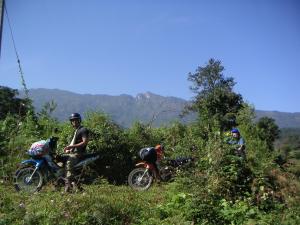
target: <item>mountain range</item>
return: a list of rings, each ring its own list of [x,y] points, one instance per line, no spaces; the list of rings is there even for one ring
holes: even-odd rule
[[[165,97],[149,92],[139,94],[134,97],[129,95],[124,94],[117,96],[103,95],[79,94],[63,90],[38,88],[40,89],[29,89],[29,97],[33,100],[33,104],[36,110],[40,111],[47,102],[54,101],[57,105],[53,112],[53,116],[61,121],[67,120],[69,115],[74,112],[78,112],[83,115],[89,111],[99,111],[107,114],[118,124],[124,127],[130,127],[134,121],[139,121],[145,123],[151,123],[151,125],[156,126],[166,125],[173,121],[177,120],[186,123],[195,120],[196,115],[192,113],[184,117],[180,117],[181,112],[190,101],[175,97]],[[272,111],[255,110],[257,120],[258,119],[264,116],[274,118],[277,124],[281,128],[300,128],[300,113],[292,113]],[[20,91],[20,97],[24,96],[24,92]]]

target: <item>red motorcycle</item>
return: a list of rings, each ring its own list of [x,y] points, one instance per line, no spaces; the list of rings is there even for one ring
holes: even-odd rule
[[[164,166],[157,171],[154,164],[148,161],[141,161],[136,164],[136,168],[131,171],[128,177],[128,182],[129,186],[136,190],[141,191],[143,191],[149,189],[152,184],[154,180],[160,177],[161,181],[162,181],[166,182],[171,180],[174,176],[175,175],[177,170],[182,167],[182,166],[187,165],[194,161],[194,159],[190,157],[187,157],[183,158],[179,158],[170,160],[166,160],[166,166]]]
[[[156,164],[156,162],[161,160],[163,156],[164,147],[162,145],[158,145],[154,147],[142,148],[139,152],[139,157],[143,160],[136,164],[137,169],[136,167],[133,171],[131,171],[128,177],[128,183],[133,189],[140,190],[140,191],[147,190],[151,185],[153,181],[153,179],[158,177],[158,170]]]
[[[158,177],[157,171],[156,170],[154,164],[146,161],[141,161],[136,164],[136,167],[138,168],[133,169],[130,173],[128,177],[128,184],[134,189],[139,191],[143,191],[149,189],[152,183],[153,183],[154,179]]]

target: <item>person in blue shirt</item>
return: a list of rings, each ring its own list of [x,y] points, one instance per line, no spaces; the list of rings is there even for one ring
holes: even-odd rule
[[[231,130],[231,138],[228,142],[229,144],[234,145],[235,149],[235,153],[236,155],[245,159],[246,157],[246,155],[245,142],[238,129],[235,128]]]

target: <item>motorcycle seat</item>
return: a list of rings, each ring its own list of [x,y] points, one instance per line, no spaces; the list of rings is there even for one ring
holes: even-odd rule
[[[83,154],[81,157],[80,155],[80,160],[83,160],[89,158],[95,157],[101,155],[98,153],[87,153]]]

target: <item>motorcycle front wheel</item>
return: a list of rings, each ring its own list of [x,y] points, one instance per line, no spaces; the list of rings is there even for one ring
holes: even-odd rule
[[[38,170],[36,170],[36,172],[34,167],[25,167],[17,170],[15,176],[15,187],[17,191],[22,191],[30,193],[36,192],[36,191],[40,190],[43,184],[43,177],[40,171]]]
[[[153,181],[153,176],[150,174],[148,169],[144,168],[135,168],[135,169],[131,171],[128,177],[128,182],[129,186],[136,190],[141,191],[143,191],[149,189]]]

